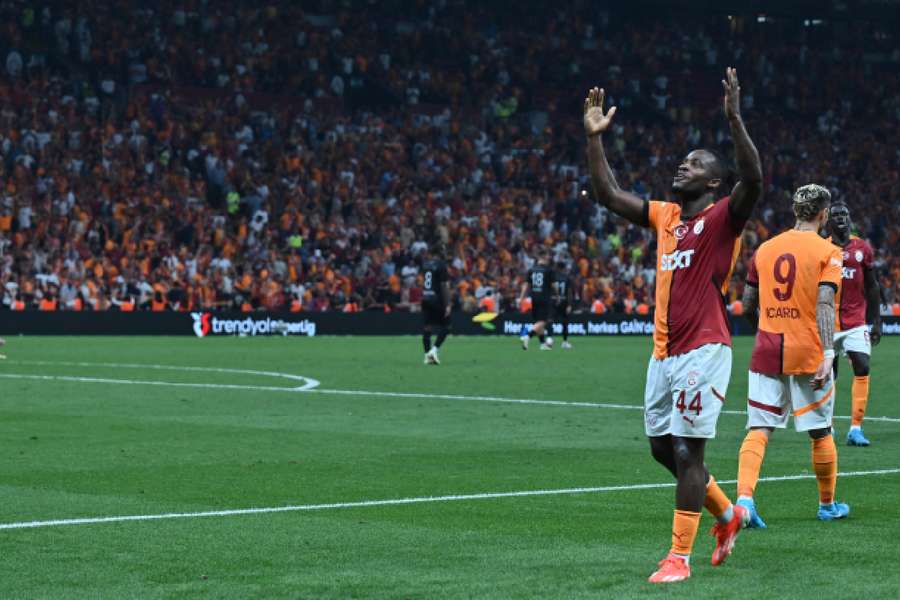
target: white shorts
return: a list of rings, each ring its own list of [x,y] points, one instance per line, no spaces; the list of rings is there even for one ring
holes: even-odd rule
[[[871,355],[871,344],[869,330],[867,325],[862,325],[851,329],[843,331],[838,331],[834,333],[834,349],[842,355],[846,356],[848,352],[856,352]]]
[[[811,374],[797,375],[767,375],[749,371],[748,418],[747,428],[758,427],[786,428],[789,416],[793,415],[795,428],[799,432],[830,427],[832,423],[835,390],[832,375],[822,390],[813,390],[810,384]]]
[[[648,366],[644,406],[645,428],[647,436],[654,437],[670,434],[681,437],[702,438],[715,438],[717,420],[727,393],[732,363],[732,349],[726,345],[717,343],[702,346],[684,354],[663,359],[651,358]]]

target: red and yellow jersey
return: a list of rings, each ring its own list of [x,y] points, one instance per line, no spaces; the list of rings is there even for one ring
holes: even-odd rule
[[[823,351],[815,318],[819,284],[832,284],[836,290],[840,288],[842,265],[841,250],[812,231],[789,230],[763,243],[752,258],[746,283],[759,288],[759,325],[749,370],[767,375],[788,374],[794,375],[814,373],[822,359]]]
[[[647,204],[648,223],[657,233],[657,266],[654,344],[654,358],[660,359],[685,353],[709,343],[731,344],[730,330],[724,297],[740,247],[740,236],[746,221],[732,217],[727,196],[712,204],[688,221],[682,221],[680,204],[652,201]]]
[[[855,328],[866,324],[866,311],[867,305],[864,278],[864,271],[872,269],[874,261],[874,253],[872,248],[866,241],[851,235],[849,242],[841,248],[843,257],[842,284],[839,293],[836,298],[836,330],[840,331]],[[828,239],[834,244],[833,238]]]

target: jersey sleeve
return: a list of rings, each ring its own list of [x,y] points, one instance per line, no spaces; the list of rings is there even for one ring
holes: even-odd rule
[[[819,284],[832,284],[836,289],[840,287],[842,276],[842,269],[843,265],[842,252],[841,248],[833,247],[826,258],[819,277]]]
[[[759,276],[756,264],[756,254],[755,251],[750,260],[748,267],[748,272],[746,280],[746,283],[754,287],[759,287]]]
[[[659,201],[652,200],[650,201],[645,201],[645,210],[647,217],[648,226],[655,230],[659,230],[659,224],[663,222],[667,203]]]

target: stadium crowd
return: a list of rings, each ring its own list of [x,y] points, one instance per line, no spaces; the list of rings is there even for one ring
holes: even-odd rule
[[[4,308],[55,310],[182,310],[214,308],[292,310],[414,310],[421,295],[420,259],[425,248],[444,247],[455,284],[455,302],[460,309],[511,308],[538,246],[545,245],[571,271],[581,310],[652,311],[655,249],[650,233],[606,214],[590,197],[579,106],[589,85],[602,84],[620,110],[608,145],[620,185],[648,198],[666,199],[676,164],[692,146],[731,152],[718,83],[727,64],[739,67],[745,117],[763,160],[766,197],[744,234],[743,256],[734,273],[731,302],[740,297],[747,258],[760,241],[791,224],[790,195],[799,184],[821,182],[850,205],[858,231],[874,245],[886,310],[900,301],[900,46],[896,33],[877,23],[832,25],[790,20],[686,16],[659,22],[578,2],[565,7],[529,1],[513,15],[497,5],[449,0],[355,3],[329,15],[329,3],[172,1],[150,6],[135,0],[87,1],[72,5],[24,0],[0,0],[0,274]],[[400,12],[402,20],[380,18]]]

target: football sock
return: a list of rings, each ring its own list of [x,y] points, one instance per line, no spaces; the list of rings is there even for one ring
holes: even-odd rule
[[[690,556],[698,530],[700,521],[701,513],[697,512],[686,511],[675,509],[674,514],[672,533],[672,546],[670,552],[676,554],[683,556]]]
[[[439,348],[445,340],[448,335],[448,330],[446,327],[442,327],[439,332],[435,343],[435,347]]]
[[[567,319],[563,321],[563,341],[567,341],[568,339],[568,329],[569,329],[568,325],[568,321]]]
[[[739,497],[752,497],[756,487],[765,453],[768,438],[764,432],[759,430],[749,430],[741,446],[739,454],[738,479],[737,492]]]
[[[707,484],[704,504],[705,508],[721,523],[729,523],[733,517],[733,505],[717,483],[711,474]]]
[[[424,332],[422,338],[424,350],[427,353],[431,348],[431,332]]]
[[[822,438],[812,440],[812,459],[819,490],[820,505],[828,505],[834,503],[834,494],[836,486],[837,462],[837,452],[832,435],[830,434]]]
[[[544,344],[546,339],[546,334],[544,333],[542,333],[538,335],[541,344]]]
[[[869,376],[855,376],[852,385],[851,393],[852,401],[852,408],[851,425],[855,427],[861,426],[866,410],[869,392]]]
[[[528,333],[528,337],[533,337],[537,335],[537,332],[536,332],[533,327]]]

